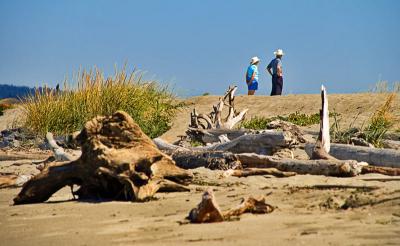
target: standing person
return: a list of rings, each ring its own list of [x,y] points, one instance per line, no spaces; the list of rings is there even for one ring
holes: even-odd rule
[[[249,67],[247,68],[246,77],[246,82],[248,86],[248,95],[254,95],[256,90],[258,89],[258,65],[260,61],[258,57],[253,57],[251,59]]]
[[[268,72],[272,77],[272,85],[271,96],[280,95],[282,94],[283,82],[283,77],[282,64],[281,59],[284,54],[282,50],[283,49],[279,49],[274,52],[276,58],[272,60],[266,68]]]

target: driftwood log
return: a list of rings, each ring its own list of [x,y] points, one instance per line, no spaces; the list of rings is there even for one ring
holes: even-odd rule
[[[304,143],[306,142],[303,131],[296,125],[292,123],[279,120],[275,120],[267,124],[266,129],[262,130],[253,130],[241,128],[242,129],[209,129],[193,128],[189,127],[185,134],[192,140],[194,140],[204,143],[202,144],[216,143],[221,142],[221,136],[224,136],[231,141],[235,139],[244,135],[251,134],[259,134],[267,132],[276,132],[274,130],[281,130],[285,132],[290,132],[297,141],[297,142]]]
[[[221,222],[229,219],[234,216],[239,216],[244,213],[264,214],[273,212],[274,207],[270,205],[265,202],[265,197],[256,197],[258,198],[251,197],[242,200],[241,204],[234,208],[224,212],[222,212],[217,203],[214,195],[212,190],[208,189],[202,196],[202,199],[198,206],[190,211],[188,218],[191,223],[206,223]]]
[[[372,148],[360,146],[356,146],[343,144],[331,144],[330,151],[330,155],[336,158],[341,160],[350,159],[356,160],[362,162],[366,162],[371,165],[377,166],[388,167],[400,168],[400,151],[391,149],[386,149]],[[312,151],[314,147],[314,144],[306,144],[305,149],[308,155],[312,157]]]
[[[176,166],[172,159],[158,150],[151,140],[141,130],[127,113],[119,111],[111,116],[99,116],[86,123],[84,128],[77,137],[76,141],[80,144],[83,153],[77,160],[64,162],[55,162],[48,165],[38,174],[26,183],[19,194],[14,199],[14,204],[33,203],[44,202],[53,194],[64,186],[76,184],[81,187],[75,193],[80,198],[98,198],[137,201],[142,201],[151,197],[158,191],[188,191],[189,189],[181,184],[187,184],[193,177],[191,173]]]
[[[202,147],[184,148],[194,151],[226,151],[236,153],[255,153],[268,155],[272,155],[275,150],[282,148],[288,148],[295,147],[298,143],[297,141],[290,132],[282,132],[271,131],[258,134],[250,134],[241,136],[231,141]],[[157,139],[153,139],[154,142],[160,150],[167,151],[174,151],[183,147],[170,144],[159,138],[155,138]]]

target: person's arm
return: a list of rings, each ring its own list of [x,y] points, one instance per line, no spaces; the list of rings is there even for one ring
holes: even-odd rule
[[[273,74],[271,70],[272,67],[270,62],[266,69],[271,76],[273,76]]]

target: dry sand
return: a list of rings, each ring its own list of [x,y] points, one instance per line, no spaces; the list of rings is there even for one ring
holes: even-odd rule
[[[299,175],[288,178],[276,178],[268,176],[262,176],[243,178],[230,177],[221,179],[218,172],[202,168],[193,170],[196,178],[194,184],[190,185],[191,192],[157,194],[156,199],[145,203],[87,201],[74,201],[69,188],[65,188],[56,193],[47,203],[12,206],[12,199],[19,192],[20,188],[0,189],[0,245],[187,245],[376,245],[400,245],[400,179],[376,174],[363,175],[353,178],[338,178],[321,176]],[[212,224],[187,224],[185,218],[191,209],[200,201],[202,192],[209,187],[213,188],[218,202],[223,210],[239,204],[241,198],[251,195],[267,195],[267,202],[278,208],[273,213],[264,215],[245,214],[238,220]],[[271,116],[299,111],[312,114],[318,111],[319,95],[290,95],[280,98],[239,96],[236,100],[237,109],[250,107],[250,115],[260,115]],[[360,118],[355,124],[361,124],[385,99],[385,95],[369,94],[358,94],[354,95],[333,95],[329,98],[331,106],[346,117],[361,112]],[[0,172],[15,172],[23,174],[38,173],[32,161],[0,161]],[[170,140],[183,133],[189,121],[189,108],[178,116],[171,131],[163,136]],[[318,184],[342,184],[375,187],[375,190],[361,189],[329,189],[323,190],[306,188]],[[200,112],[209,112],[211,104],[216,102],[217,96],[191,98]],[[353,209],[335,209],[335,203],[342,204],[350,196],[357,197],[356,201],[367,203],[382,202]],[[397,110],[400,104],[398,98],[396,104]],[[0,126],[4,118],[0,117]]]

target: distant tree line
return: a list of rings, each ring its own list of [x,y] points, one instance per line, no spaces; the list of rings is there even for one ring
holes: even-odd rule
[[[31,88],[26,86],[19,86],[3,84],[0,84],[0,99],[7,98],[21,98],[29,94],[31,94],[35,92],[35,88]]]

